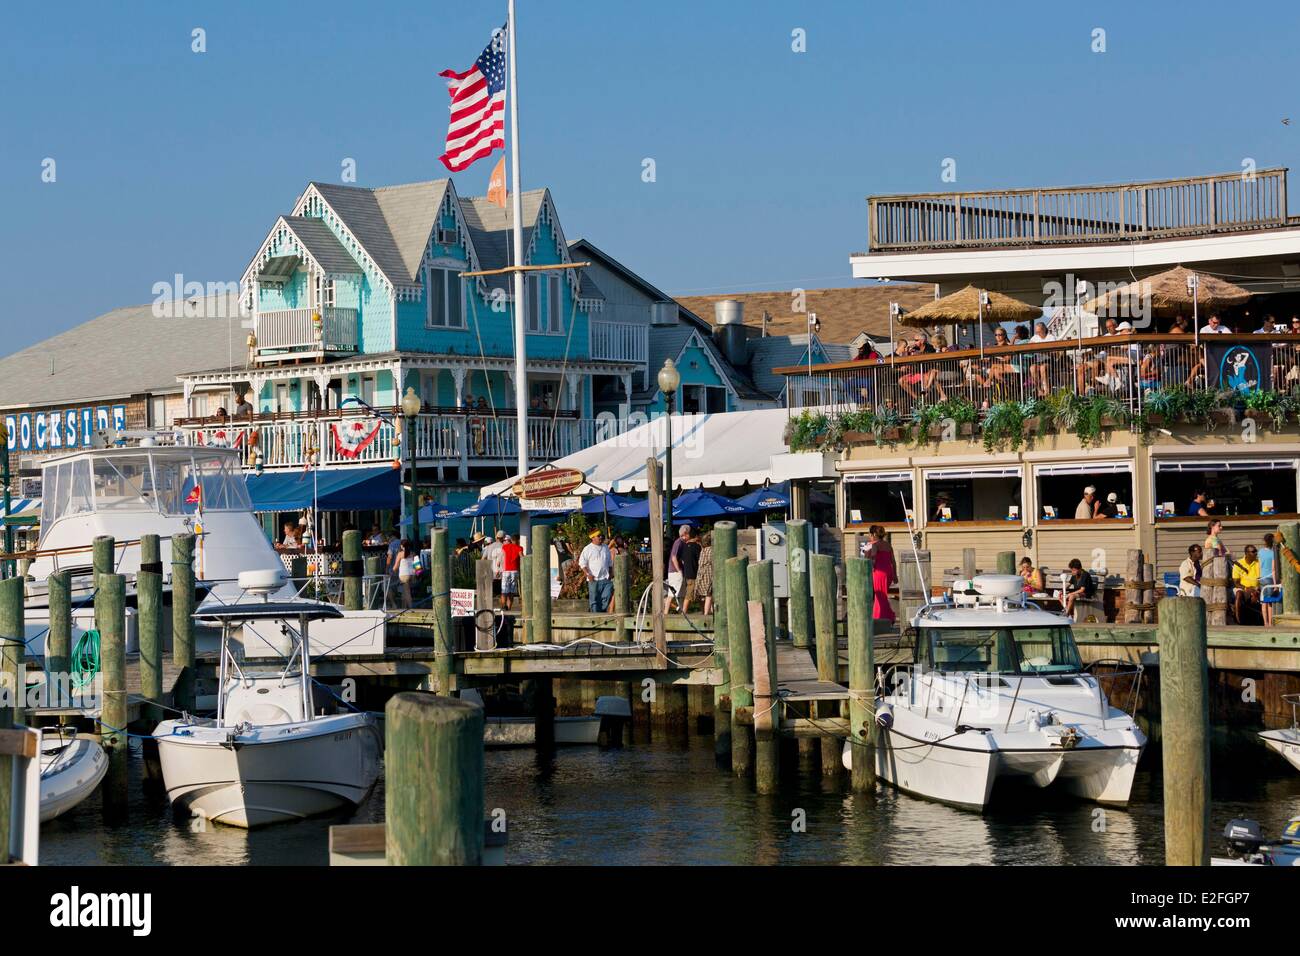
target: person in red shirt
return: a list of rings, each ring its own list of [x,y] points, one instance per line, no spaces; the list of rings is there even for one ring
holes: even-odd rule
[[[514,541],[513,535],[504,535],[502,546],[495,551],[494,563],[499,562],[501,567],[493,569],[500,572],[502,610],[512,610],[513,600],[519,593],[519,578],[520,556],[524,549]]]

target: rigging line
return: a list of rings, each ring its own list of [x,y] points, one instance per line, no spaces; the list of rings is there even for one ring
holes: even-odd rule
[[[576,320],[578,297],[577,290],[571,290],[572,306],[561,371],[560,385],[563,389],[567,383],[567,366],[571,350],[571,345],[573,330]],[[550,433],[554,436],[560,408],[560,400],[561,396],[557,394],[552,416]],[[581,408],[579,408],[579,420],[581,416]],[[581,396],[578,402],[581,403]]]

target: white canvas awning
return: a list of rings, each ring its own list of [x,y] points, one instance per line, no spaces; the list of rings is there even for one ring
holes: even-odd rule
[[[784,407],[714,414],[673,416],[673,485],[678,489],[737,487],[781,480],[772,476],[772,457],[789,454],[784,439],[788,413]],[[554,462],[551,466],[582,470],[593,489],[621,493],[646,491],[646,460],[655,456],[662,464],[667,436],[667,418],[661,417]],[[508,494],[517,478],[512,477],[482,488],[481,495]]]

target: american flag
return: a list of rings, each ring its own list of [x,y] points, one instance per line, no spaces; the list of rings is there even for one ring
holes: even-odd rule
[[[446,152],[439,158],[451,172],[461,171],[499,147],[504,149],[504,115],[506,88],[506,30],[505,26],[494,32],[492,39],[469,70],[459,73],[453,70],[445,70],[439,75],[449,79],[450,107],[451,114],[446,141]]]

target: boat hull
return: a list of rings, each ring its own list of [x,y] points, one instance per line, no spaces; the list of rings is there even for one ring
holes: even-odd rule
[[[74,808],[94,792],[106,774],[108,767],[108,758],[100,744],[88,738],[78,737],[65,744],[46,749],[43,744],[39,818],[42,823],[52,820]]]
[[[179,809],[206,820],[248,829],[313,816],[362,802],[379,776],[383,742],[375,718],[367,714],[348,714],[286,724],[260,726],[240,735],[227,729],[165,721],[155,731],[163,777],[169,800]]]
[[[1294,728],[1264,731],[1259,735],[1269,747],[1285,759],[1296,769],[1300,771],[1300,729]]]

